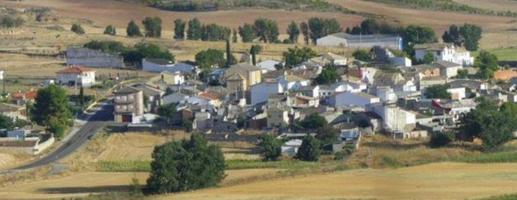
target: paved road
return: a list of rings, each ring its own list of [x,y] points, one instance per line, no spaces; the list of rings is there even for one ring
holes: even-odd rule
[[[24,170],[38,167],[53,163],[63,158],[72,153],[85,143],[97,132],[99,128],[103,127],[107,122],[113,119],[112,117],[113,107],[107,104],[100,104],[100,106],[96,107],[93,114],[85,114],[78,118],[85,120],[86,122],[68,141],[53,152],[33,162],[26,165],[15,168],[14,170]]]

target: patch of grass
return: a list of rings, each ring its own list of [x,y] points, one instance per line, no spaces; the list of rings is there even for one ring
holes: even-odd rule
[[[510,194],[508,195],[494,196],[486,198],[478,199],[481,200],[516,200],[517,198],[517,194]]]
[[[293,169],[308,168],[316,166],[320,165],[319,164],[318,162],[308,162],[293,160],[289,160],[273,161],[267,162],[259,160],[227,160],[226,162],[227,168],[225,169],[244,169],[267,168],[272,168],[289,169]]]
[[[150,161],[101,161],[97,163],[96,168],[97,171],[106,172],[149,172],[151,169],[150,165]]]
[[[487,50],[491,53],[495,54],[498,58],[498,60],[503,61],[517,61],[517,47],[510,47],[508,48],[503,48],[493,49]],[[479,53],[479,51],[477,51],[472,53],[472,56],[476,57]]]
[[[226,160],[226,170],[247,169],[252,169],[273,168],[294,170],[298,169],[302,169],[321,166],[319,162],[308,162],[293,160],[287,160],[267,162],[259,160]],[[151,170],[150,163],[152,161],[100,161],[96,163],[96,171],[105,172],[148,172]]]
[[[464,156],[456,158],[454,161],[472,163],[502,163],[517,162],[517,151],[513,151],[511,152],[502,152],[486,153],[474,155]]]

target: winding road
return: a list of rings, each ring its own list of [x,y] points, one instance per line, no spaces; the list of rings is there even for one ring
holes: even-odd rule
[[[30,163],[13,169],[14,170],[25,170],[42,166],[53,163],[60,160],[64,158],[72,153],[85,143],[101,128],[109,121],[113,120],[112,114],[113,110],[113,106],[106,103],[102,103],[95,107],[93,114],[84,114],[78,118],[85,120],[86,122],[75,134],[71,136],[67,142],[61,146],[56,150],[45,156],[37,160]]]

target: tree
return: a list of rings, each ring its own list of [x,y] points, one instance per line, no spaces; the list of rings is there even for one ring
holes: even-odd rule
[[[278,160],[278,159],[281,155],[281,150],[282,142],[273,136],[268,134],[260,137],[260,141],[259,145],[263,150],[263,159],[266,161],[273,161]]]
[[[422,60],[420,61],[425,64],[430,64],[435,61],[435,57],[434,57],[433,53],[429,52],[427,52],[424,56]]]
[[[321,116],[317,113],[312,113],[303,119],[300,124],[303,128],[313,130],[315,130],[321,127],[328,125],[328,123],[325,118]]]
[[[214,186],[224,178],[224,170],[225,166],[223,153],[219,147],[214,145],[209,145],[202,135],[198,134],[193,134],[190,140],[174,141],[155,147],[152,156],[151,169],[150,176],[147,181],[147,188],[154,193],[165,193],[186,191]]]
[[[478,75],[481,79],[488,79],[493,77],[495,71],[497,71],[499,67],[498,64],[498,59],[496,55],[486,51],[482,50],[479,54],[475,59],[475,61],[474,65],[479,68]]]
[[[141,37],[142,35],[142,34],[138,25],[137,25],[133,20],[129,22],[126,30],[128,38],[129,37]]]
[[[272,43],[278,41],[279,31],[276,21],[269,19],[264,18],[260,18],[255,20],[254,27],[256,35],[259,39],[259,40],[264,42],[267,43]]]
[[[22,17],[15,17],[7,15],[6,15],[4,16],[3,16],[0,22],[0,26],[4,28],[14,28],[22,26],[25,22]]]
[[[252,45],[250,49],[250,53],[252,57],[252,64],[255,65],[257,64],[256,56],[262,51],[262,47],[259,45]]]
[[[202,25],[200,21],[196,18],[189,20],[188,25],[187,35],[187,39],[192,40],[200,40],[202,36]]]
[[[468,78],[469,73],[467,69],[460,69],[462,70],[458,70],[457,78],[460,79],[464,79]]]
[[[463,44],[463,38],[460,34],[458,26],[454,25],[451,25],[448,30],[447,32],[446,30],[442,36],[442,40],[446,43],[452,43],[456,45],[457,46],[462,46]]]
[[[93,40],[83,45],[83,47],[96,50],[99,50],[106,53],[115,54],[119,54],[126,51],[127,49],[121,42],[115,41],[101,41]]]
[[[242,26],[239,27],[239,34],[242,39],[242,42],[252,42],[257,37],[255,32],[255,28],[252,26],[254,25],[248,24],[247,23]]]
[[[237,43],[238,41],[238,33],[236,29],[233,29],[232,34],[232,41],[233,43]]]
[[[316,40],[327,35],[343,31],[340,25],[337,21],[336,19],[326,19],[314,17],[308,20],[308,28],[310,32],[309,35],[312,40],[313,43],[316,44]]]
[[[84,29],[82,28],[80,24],[73,24],[71,28],[71,31],[79,35],[81,35],[85,33]]]
[[[177,112],[176,104],[169,104],[167,105],[163,105],[158,108],[158,112],[159,116],[165,119],[167,123],[169,126],[174,118],[174,116]]]
[[[81,106],[82,107],[84,106],[85,100],[84,91],[84,87],[82,86],[80,86],[79,97],[79,103]]]
[[[320,74],[319,74],[315,80],[317,84],[329,84],[337,82],[340,78],[341,77],[337,74],[336,69],[335,67],[331,65],[327,65],[327,67],[326,65]]]
[[[353,54],[352,54],[355,59],[358,60],[366,62],[369,62],[373,60],[371,53],[365,50],[361,49],[354,51]]]
[[[227,39],[226,42],[226,62],[225,67],[229,68],[232,64],[232,63],[236,62],[233,59],[232,53],[231,52],[231,48],[229,39]]]
[[[411,25],[401,30],[402,36],[404,39],[404,50],[408,55],[413,56],[414,56],[414,45],[419,44],[429,43],[433,43],[437,42],[437,39],[435,33],[432,28],[425,26],[421,26]]]
[[[10,117],[0,114],[0,129],[5,129],[9,130],[14,128],[14,119],[13,119]]]
[[[309,43],[309,28],[307,23],[306,22],[302,22],[301,24],[300,22],[300,27],[302,35],[303,35],[305,44],[308,45]]]
[[[113,25],[109,25],[105,28],[104,33],[104,34],[109,35],[114,35],[112,36],[116,35],[116,29]]]
[[[491,150],[509,141],[513,136],[513,132],[517,130],[517,105],[510,103],[503,104],[500,108],[495,102],[485,98],[478,99],[478,104],[476,108],[461,118],[460,119],[460,125],[457,131],[457,138],[463,140],[471,141],[477,137],[481,138],[485,150]]]
[[[301,48],[296,47],[294,48],[289,48],[288,51],[283,53],[283,55],[285,62],[286,67],[293,67],[304,62],[313,57],[317,56],[317,53],[309,47],[305,47]]]
[[[377,34],[380,32],[379,29],[379,25],[375,19],[368,18],[368,19],[363,20],[360,25],[361,33],[364,34]]]
[[[305,136],[300,147],[299,148],[297,153],[295,157],[297,159],[305,161],[318,161],[321,153],[320,146],[320,142],[315,138],[312,136],[309,135]]]
[[[140,63],[144,58],[148,58],[163,59],[170,60],[171,62],[175,62],[175,57],[169,50],[165,49],[166,50],[161,50],[160,47],[154,44],[144,43],[139,43],[135,45],[133,49],[129,50],[128,50],[123,53],[124,61],[128,63]]]
[[[230,39],[231,31],[229,28],[215,24],[210,24],[202,26],[202,33],[201,40],[206,41],[217,41]]]
[[[425,98],[434,99],[449,99],[451,98],[451,94],[446,90],[449,88],[449,85],[443,84],[445,85],[435,85],[427,87],[424,94],[427,97]]]
[[[429,142],[430,146],[434,148],[446,146],[454,140],[454,135],[450,133],[437,133],[432,135],[430,140]]]
[[[185,22],[181,19],[176,19],[174,22],[175,26],[174,30],[175,36],[174,34],[174,39],[178,40],[182,40],[185,39],[185,32],[186,22]]]
[[[300,35],[300,29],[299,29],[297,24],[293,21],[289,25],[287,29],[287,32],[289,36],[289,41],[292,43],[297,43],[299,35]]]
[[[479,46],[479,40],[481,39],[482,35],[482,28],[478,26],[471,24],[465,24],[464,26],[460,27],[459,33],[460,33],[464,40],[464,48],[470,51],[474,51],[478,50]]]
[[[14,119],[8,116],[6,116],[2,114],[0,114],[0,129],[4,129],[9,130],[13,129],[17,127],[23,127],[29,124],[27,121],[19,119]]]
[[[212,68],[212,66],[216,65],[220,67],[224,66],[226,62],[226,60],[224,56],[224,52],[220,50],[212,49],[208,49],[199,52],[196,54],[195,59],[198,66],[202,69],[208,69]]]
[[[161,37],[162,25],[161,26],[162,21],[161,18],[157,17],[146,17],[142,22],[144,26],[145,32],[145,36],[148,37],[155,37],[157,38]]]
[[[50,130],[56,133],[55,131],[62,131],[58,134],[62,134],[66,128],[72,125],[72,113],[69,106],[68,102],[68,98],[65,90],[58,86],[54,85],[50,85],[45,88],[39,89],[36,97],[35,102],[30,111],[31,120],[42,126],[46,126]],[[59,138],[59,135],[55,136]]]

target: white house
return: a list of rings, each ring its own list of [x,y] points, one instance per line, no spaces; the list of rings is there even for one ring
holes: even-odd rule
[[[94,70],[82,67],[75,66],[71,66],[56,72],[57,76],[57,82],[60,84],[70,85],[74,85],[86,87],[89,87],[95,84],[95,72]]]
[[[0,80],[3,80],[4,78],[4,71],[0,70]]]
[[[390,103],[394,103],[396,102],[398,97],[397,96],[393,89],[394,88],[392,88],[388,86],[378,86],[376,89],[376,96],[378,96],[380,98],[381,102]]]
[[[464,49],[459,48],[452,44],[435,43],[433,44],[424,44],[415,46],[415,58],[418,60],[423,60],[426,54],[431,53],[434,57],[436,61],[447,61],[451,62],[465,66],[472,66],[474,63],[474,58],[470,54],[470,52]]]
[[[260,62],[255,65],[260,68],[261,68],[263,74],[268,72],[277,70],[276,67],[276,65],[280,64],[280,62],[275,60],[266,60],[261,62]]]
[[[329,35],[319,38],[316,42],[317,46],[334,47],[360,48],[371,48],[375,46],[385,47],[390,48],[401,50],[403,42],[401,37],[392,35],[384,35],[380,34],[372,35],[353,35],[341,32],[342,33],[337,33]]]
[[[293,156],[297,154],[298,150],[300,147],[303,141],[300,139],[293,139],[286,142],[281,146],[281,150],[282,154],[290,156]]]
[[[380,98],[366,93],[360,92],[356,93],[350,92],[342,92],[344,93],[339,93],[335,94],[331,100],[331,104],[335,106],[336,107],[344,107],[353,106],[364,107],[369,104],[376,103],[380,102]]]
[[[142,62],[142,67],[143,71],[152,72],[163,72],[165,71],[172,72],[191,73],[195,71],[195,66],[185,63],[172,63],[171,61],[164,59],[143,59]]]
[[[459,70],[463,69],[463,65],[448,61],[437,61],[432,65],[439,67],[441,75],[449,79],[457,76]]]
[[[400,67],[398,66],[404,67],[408,67],[412,66],[412,62],[409,58],[402,56],[396,56],[390,49],[377,46],[376,46],[372,48],[371,52],[373,52],[375,62],[379,63],[395,65],[395,66]]]
[[[294,75],[283,75],[274,80],[266,80],[263,82],[255,85],[251,87],[250,91],[251,95],[251,105],[255,105],[267,101],[270,95],[282,93],[289,90],[301,90],[305,88],[310,85],[310,80],[307,80]]]
[[[395,105],[390,105],[376,104],[369,107],[368,109],[372,111],[381,117],[383,121],[383,126],[385,130],[392,132],[406,132],[410,131],[415,127],[416,123],[416,114],[410,111],[405,110]]]
[[[168,76],[167,81],[169,84],[176,85],[181,85],[185,83],[185,77],[180,71],[170,72],[166,71],[161,73],[162,78],[162,80],[164,76]]]
[[[455,88],[451,88],[447,89],[447,92],[451,94],[451,99],[454,100],[461,100],[466,98],[466,91],[465,87],[457,87]]]
[[[319,92],[319,96],[322,97],[326,97],[331,96],[337,93],[345,92],[349,92],[356,93],[364,91],[367,89],[367,85],[363,83],[343,82],[339,82],[331,85],[320,85]]]

